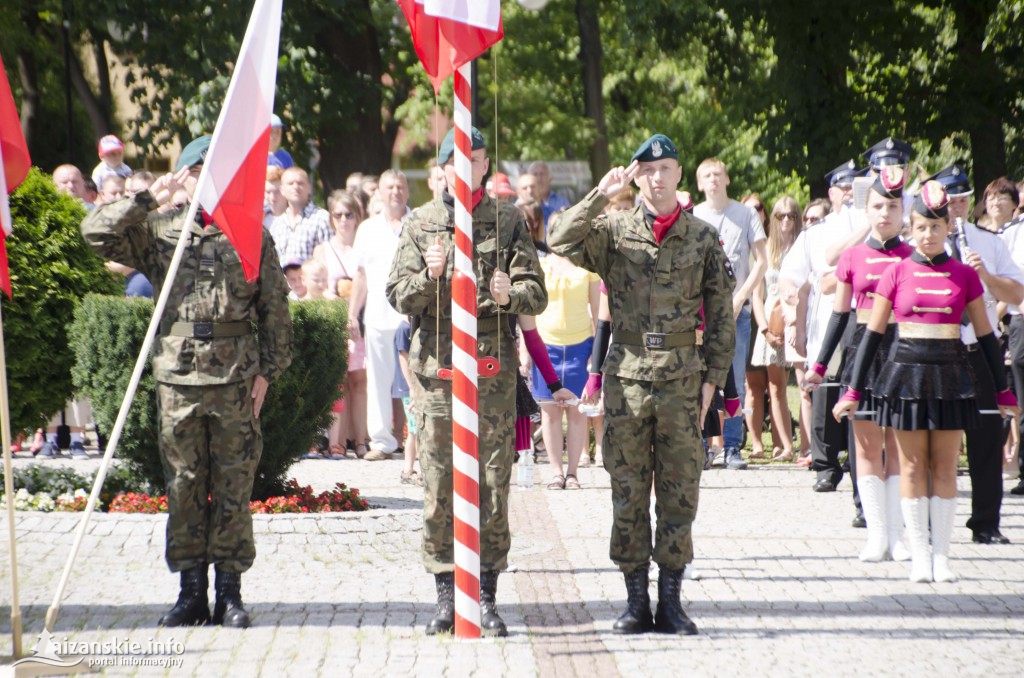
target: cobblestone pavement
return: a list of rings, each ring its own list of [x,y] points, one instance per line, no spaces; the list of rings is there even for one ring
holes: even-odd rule
[[[297,479],[319,491],[341,481],[357,487],[377,509],[362,514],[256,517],[258,562],[243,580],[243,594],[254,616],[254,627],[244,631],[218,628],[157,629],[154,622],[175,598],[177,581],[164,567],[164,517],[95,515],[53,630],[56,640],[105,642],[116,639],[183,643],[179,669],[112,667],[106,675],[287,676],[341,675],[476,676],[539,676],[918,675],[1019,675],[1019,657],[1024,638],[1024,499],[1006,495],[1002,530],[1014,543],[1009,546],[977,546],[963,526],[969,506],[967,478],[963,478],[952,553],[960,581],[952,584],[911,584],[904,563],[864,564],[856,557],[866,533],[850,528],[852,512],[848,482],[832,494],[812,493],[813,474],[781,466],[705,472],[695,540],[701,580],[683,582],[687,609],[702,631],[697,637],[615,636],[609,629],[624,605],[624,585],[607,556],[610,510],[608,478],[601,468],[581,468],[582,491],[541,490],[547,467],[539,465],[536,490],[512,490],[513,569],[499,580],[499,608],[511,630],[507,639],[470,642],[426,637],[421,630],[433,611],[433,582],[419,564],[420,491],[399,483],[400,462],[302,461],[294,470]],[[26,650],[35,645],[72,541],[79,514],[20,513],[17,528]],[[0,653],[10,654],[9,583],[5,552],[0,562]]]

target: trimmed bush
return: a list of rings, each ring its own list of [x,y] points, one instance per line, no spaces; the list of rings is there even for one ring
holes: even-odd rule
[[[102,260],[95,255],[82,238],[78,227],[86,212],[80,202],[58,192],[49,176],[33,168],[24,182],[10,197],[13,231],[6,240],[12,283],[13,300],[3,299],[3,325],[6,353],[11,423],[13,432],[44,426],[53,414],[60,411],[72,395],[71,368],[75,357],[69,347],[68,326],[82,297],[91,292],[114,294],[123,289],[123,283],[105,269]]]
[[[339,387],[347,372],[346,310],[344,304],[332,301],[290,303],[294,336],[292,365],[270,388],[260,416],[265,446],[254,484],[253,499],[259,500],[286,493],[287,470],[307,452],[318,432],[330,424],[332,403],[339,397]],[[74,373],[76,387],[90,399],[97,425],[102,432],[109,434],[115,421],[153,310],[152,300],[92,295],[84,300],[72,326],[76,361]],[[146,368],[118,447],[118,455],[138,477],[158,487],[165,486],[158,450],[155,386],[150,367]]]

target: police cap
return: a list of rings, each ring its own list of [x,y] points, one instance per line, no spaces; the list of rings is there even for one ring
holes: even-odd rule
[[[907,142],[891,137],[887,137],[866,150],[862,155],[867,158],[870,166],[875,169],[890,165],[900,165],[904,166],[908,164],[913,153],[913,147]]]
[[[824,177],[829,184],[829,187],[840,185],[841,186],[847,186],[852,184],[854,179],[865,174],[865,169],[858,169],[855,161],[851,158],[850,160],[829,172]]]
[[[948,195],[952,197],[970,195],[974,192],[967,174],[959,163],[954,163],[928,177],[926,181],[934,180],[939,182],[945,189]]]

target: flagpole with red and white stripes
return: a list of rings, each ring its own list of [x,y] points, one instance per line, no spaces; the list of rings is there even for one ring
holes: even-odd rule
[[[454,109],[455,223],[454,274],[452,282],[453,382],[453,443],[455,606],[455,635],[460,638],[479,638],[481,634],[480,587],[479,436],[477,335],[477,284],[473,265],[471,132],[472,128],[472,110],[471,63],[458,66],[454,76]]]

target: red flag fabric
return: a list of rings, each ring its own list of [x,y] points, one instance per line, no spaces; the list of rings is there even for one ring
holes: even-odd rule
[[[20,185],[27,175],[31,165],[30,157],[21,126],[13,96],[3,63],[0,56],[0,227],[0,289],[10,298],[12,294],[5,242],[5,237],[11,233],[13,224],[9,208],[8,195]]]
[[[212,215],[216,223],[238,252],[247,281],[252,282],[258,277],[263,233],[263,203],[271,119],[273,111],[281,20],[282,0],[256,0],[252,14],[205,161],[196,196],[203,208]]]
[[[463,11],[457,3],[432,3],[425,7],[424,0],[397,0],[409,25],[416,52],[436,92],[440,89],[441,84],[460,66],[471,61],[503,38],[503,25],[500,18],[500,0],[473,0],[479,7]],[[498,17],[496,30],[480,27],[490,24],[493,16]],[[428,10],[438,14],[428,14]]]

